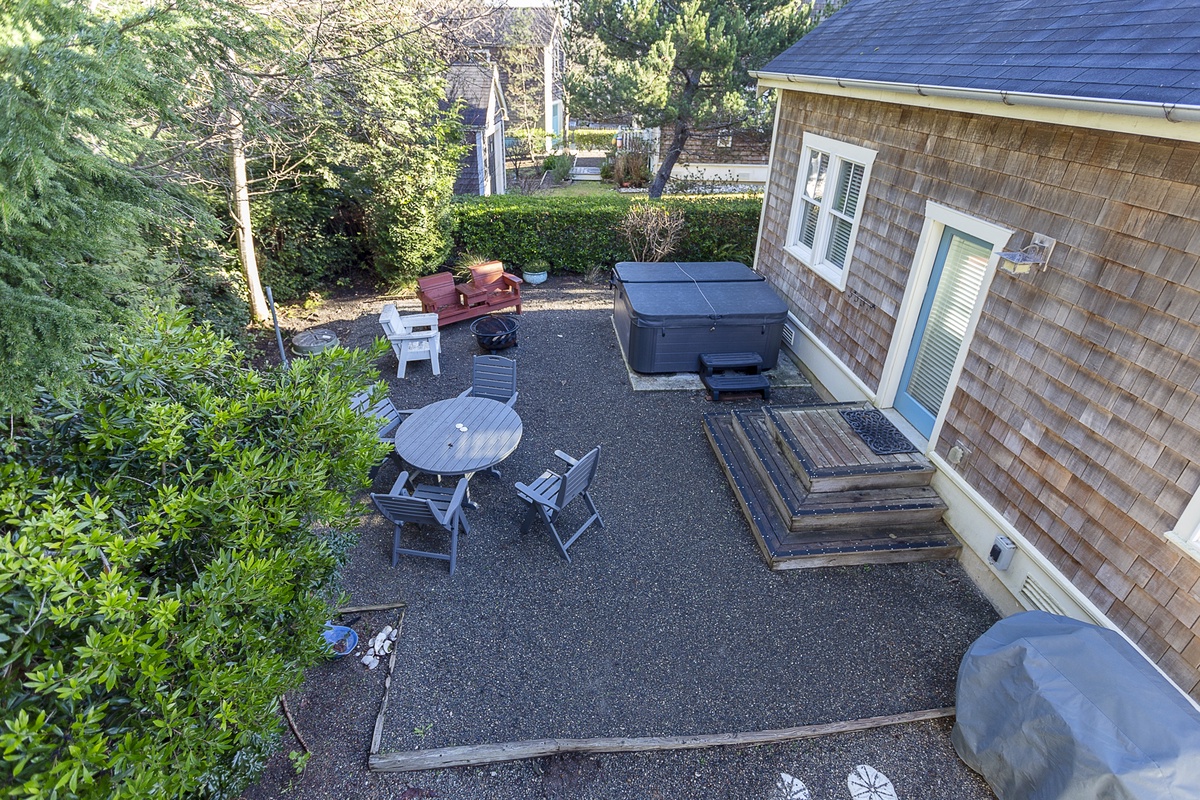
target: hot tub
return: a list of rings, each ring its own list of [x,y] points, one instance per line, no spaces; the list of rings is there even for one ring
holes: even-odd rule
[[[762,369],[776,366],[787,309],[786,305],[764,280],[687,282],[618,282],[615,289],[614,322],[621,347],[631,368],[642,373],[698,372],[700,353],[756,352],[762,359]]]
[[[741,262],[619,262],[614,266],[612,282],[614,286],[623,283],[723,282],[764,281],[763,277]]]

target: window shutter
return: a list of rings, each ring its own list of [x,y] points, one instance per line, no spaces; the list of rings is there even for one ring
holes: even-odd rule
[[[947,250],[944,266],[906,389],[907,393],[931,414],[936,416],[949,386],[952,371],[967,330],[975,302],[986,271],[990,250],[976,243],[954,236]]]

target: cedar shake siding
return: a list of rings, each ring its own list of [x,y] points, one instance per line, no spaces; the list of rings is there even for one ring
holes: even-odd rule
[[[769,132],[763,132],[739,130],[731,133],[729,146],[718,146],[719,134],[714,132],[693,133],[686,142],[678,163],[682,165],[707,163],[726,164],[768,164],[771,136]],[[659,138],[659,158],[664,160],[671,143],[669,131]]]
[[[1200,144],[884,103],[782,91],[772,173],[765,200],[757,265],[788,301],[794,315],[873,391],[878,389],[929,200],[1016,231],[1005,250],[1024,246],[1035,231],[1058,239],[1049,267],[1020,276],[995,275],[935,449],[942,457],[959,441],[971,451],[956,468],[961,476],[1083,593],[1188,692],[1200,697],[1200,564],[1164,540],[1200,483]],[[782,250],[799,167],[802,134],[805,130],[877,151],[843,293]]]

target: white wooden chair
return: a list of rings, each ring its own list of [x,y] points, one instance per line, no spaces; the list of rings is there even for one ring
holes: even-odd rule
[[[393,304],[385,304],[380,315],[380,322],[398,360],[397,378],[405,378],[406,366],[409,361],[430,360],[433,375],[439,375],[440,333],[438,329],[438,318],[436,313],[426,313],[400,316]]]

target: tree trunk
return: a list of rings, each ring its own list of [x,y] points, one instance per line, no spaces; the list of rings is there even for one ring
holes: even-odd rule
[[[674,125],[671,144],[650,186],[648,195],[650,199],[660,199],[671,174],[672,170],[679,157],[691,131],[686,122],[682,120],[677,120]]]
[[[268,318],[268,308],[260,280],[254,249],[245,156],[243,144],[244,137],[241,113],[234,111],[231,119],[229,164],[233,195],[233,214],[237,237],[239,256],[248,291],[253,319],[257,322],[265,322]]]

